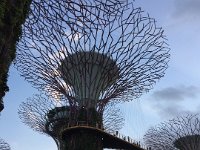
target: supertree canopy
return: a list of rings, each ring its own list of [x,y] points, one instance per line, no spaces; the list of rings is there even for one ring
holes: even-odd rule
[[[50,136],[54,139],[57,144],[58,148],[62,149],[64,143],[65,143],[60,136],[60,134],[62,130],[71,126],[73,126],[79,122],[80,123],[82,118],[84,117],[84,113],[77,110],[71,111],[66,103],[62,101],[55,101],[54,99],[50,99],[48,98],[44,95],[34,95],[33,97],[28,99],[27,102],[23,102],[20,106],[19,112],[18,112],[21,119],[24,123],[34,130],[46,135]],[[114,104],[110,104],[108,105],[107,105],[101,117],[102,119],[103,117],[103,122],[99,122],[102,120],[99,120],[98,125],[96,121],[94,125],[99,127],[97,128],[101,128],[110,133],[113,133],[117,131],[122,128],[124,121],[123,117],[118,108],[113,105]],[[86,115],[90,115],[88,112]]]
[[[106,104],[112,101],[127,101],[140,96],[141,94],[150,90],[155,82],[163,76],[166,69],[169,58],[169,49],[162,29],[157,27],[154,19],[145,14],[140,8],[135,8],[132,3],[128,3],[125,1],[113,1],[109,0],[95,1],[77,1],[73,2],[63,0],[59,1],[41,1],[33,0],[29,17],[24,25],[22,38],[18,45],[18,51],[16,64],[18,69],[27,81],[31,82],[33,86],[49,95],[66,101],[70,107],[80,107],[84,106],[88,108],[96,108],[97,112],[102,112]]]
[[[144,138],[145,141],[147,146],[152,148],[154,150],[199,150],[200,148],[200,122],[199,115],[191,115],[187,115],[182,117],[178,117],[176,118],[163,123],[153,128],[150,128],[145,135]]]
[[[90,133],[85,130],[81,132],[68,132],[67,128],[81,122],[91,127],[102,128],[113,131],[121,125],[121,117],[117,118],[118,114],[118,110],[105,111],[110,109],[115,103],[131,100],[150,90],[156,81],[163,77],[169,60],[169,49],[162,29],[157,27],[154,19],[145,14],[140,8],[136,8],[126,0],[77,0],[73,1],[69,0],[53,0],[49,1],[39,0],[33,0],[29,17],[24,24],[21,41],[18,44],[18,49],[16,65],[22,76],[35,87],[44,93],[48,97],[48,101],[43,97],[37,96],[23,105],[20,110],[19,113],[24,122],[34,129],[47,134],[53,137],[59,146],[58,133],[65,139],[60,149],[81,150],[102,150],[104,146],[102,140],[104,138],[96,133]],[[62,106],[55,106],[51,98],[59,100]],[[110,125],[110,123],[115,123],[115,125]]]
[[[11,150],[10,147],[4,140],[0,139],[0,150]]]

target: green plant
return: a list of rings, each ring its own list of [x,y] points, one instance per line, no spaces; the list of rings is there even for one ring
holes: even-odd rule
[[[15,58],[16,50],[16,44],[19,40],[21,36],[22,30],[22,24],[24,23],[29,11],[30,5],[32,0],[1,0],[0,7],[0,58],[0,101],[2,101],[2,99],[5,95],[5,93],[10,90],[9,89],[7,85],[7,81],[9,68],[12,62]]]

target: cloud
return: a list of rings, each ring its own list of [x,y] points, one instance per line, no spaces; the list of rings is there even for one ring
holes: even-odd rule
[[[190,20],[196,18],[200,18],[200,8],[199,10],[200,6],[200,1],[198,0],[175,0],[174,3],[175,1],[174,5],[175,7],[174,11],[173,16],[175,19],[185,19]]]
[[[157,113],[161,118],[170,118],[188,113],[198,113],[200,112],[198,108],[200,108],[200,103],[198,103],[197,99],[198,99],[200,91],[200,88],[195,86],[185,86],[181,85],[181,86],[172,87],[168,87],[154,92],[151,96],[152,102],[153,107]],[[192,102],[191,100],[192,98]]]
[[[69,32],[71,31],[66,31],[65,33],[66,37],[70,40],[74,40],[72,41],[75,42],[79,40],[82,36],[82,34],[78,32],[74,33]]]
[[[196,98],[198,95],[200,91],[200,89],[198,87],[192,86],[179,86],[177,87],[170,87],[157,91],[156,91],[152,94],[152,98],[157,101],[182,101],[188,98]]]
[[[181,105],[177,103],[169,103],[167,104],[163,103],[165,104],[161,103],[157,103],[155,106],[156,110],[157,108],[158,115],[162,118],[173,118],[174,116],[178,116],[189,113],[194,113],[195,111],[188,110],[186,109]]]

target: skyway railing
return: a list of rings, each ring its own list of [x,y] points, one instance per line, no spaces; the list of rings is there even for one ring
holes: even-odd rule
[[[139,148],[143,150],[151,150],[151,148],[144,145],[139,142],[141,141],[137,141],[133,139],[128,136],[126,136],[122,134],[117,131],[113,132],[110,132],[106,130],[101,126],[97,123],[96,126],[92,126],[87,123],[88,122],[83,121],[79,121],[74,125],[72,125],[68,124],[67,128],[66,126],[64,130],[68,130],[81,127],[86,128],[90,128],[101,131],[102,132],[104,132],[114,137],[114,138],[118,138],[124,141],[134,145]]]

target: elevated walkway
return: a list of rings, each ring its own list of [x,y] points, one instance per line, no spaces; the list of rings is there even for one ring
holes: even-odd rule
[[[146,148],[133,140],[129,137],[123,136],[117,132],[115,134],[109,133],[102,129],[85,125],[76,125],[78,126],[74,126],[63,129],[62,133],[62,137],[65,141],[67,135],[70,135],[74,133],[85,132],[89,132],[93,134],[98,134],[96,135],[101,136],[103,144],[103,148],[117,149],[134,150],[148,150],[148,148]]]

